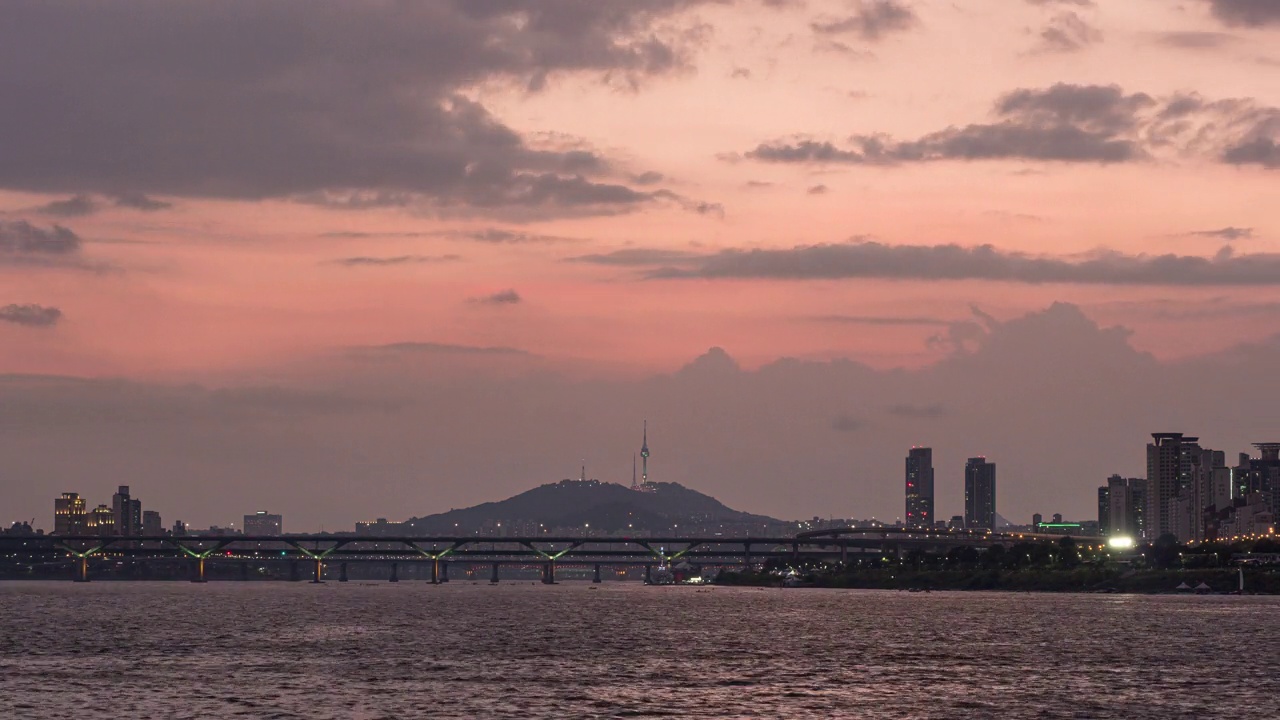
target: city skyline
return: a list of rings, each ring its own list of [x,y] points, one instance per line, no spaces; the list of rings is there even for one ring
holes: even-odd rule
[[[981,452],[1000,460],[1002,515],[1092,516],[1099,482],[1146,471],[1138,446],[1151,428],[1193,428],[1214,448],[1280,437],[1280,419],[1252,397],[1274,391],[1280,358],[1280,205],[1274,201],[1280,116],[1274,13],[1240,0],[975,1],[955,4],[902,0],[575,0],[346,4],[322,2],[54,3],[17,0],[0,31],[0,78],[13,107],[0,147],[0,512],[21,520],[47,513],[48,498],[69,489],[104,498],[120,483],[144,488],[157,509],[196,507],[195,524],[224,523],[253,507],[287,508],[297,527],[329,527],[403,507],[408,515],[466,506],[576,473],[582,457],[605,479],[628,482],[635,424],[652,419],[663,451],[652,473],[772,517],[903,514],[901,448],[933,446],[939,490],[935,518],[956,515],[963,460]]]
[[[1113,473],[1097,491],[1096,519],[1077,518],[1075,525],[1086,535],[1152,541],[1167,534],[1184,543],[1217,538],[1221,531],[1238,535],[1274,533],[1280,513],[1280,442],[1251,443],[1259,456],[1239,452],[1237,466],[1228,468],[1225,451],[1201,448],[1199,438],[1181,433],[1157,432],[1146,447],[1147,471],[1142,478],[1127,478]],[[906,455],[903,488],[906,512],[896,518],[850,515],[838,519],[859,523],[869,520],[900,527],[1002,530],[1005,526],[1039,528],[1044,513],[1035,511],[1029,524],[999,514],[996,465],[984,455],[965,459],[961,513],[946,521],[936,518],[933,448],[913,446]],[[119,486],[110,506],[102,504],[92,509],[77,492],[64,492],[54,499],[52,531],[56,535],[117,536],[165,534],[158,511],[143,511],[139,499],[131,499],[129,486]],[[233,522],[224,527],[211,522],[207,533],[240,532],[250,535],[284,535],[282,515],[260,510],[244,515],[240,531]],[[659,486],[647,477],[639,484],[633,455],[631,484],[609,483],[636,492],[659,492]],[[353,527],[395,527],[431,513],[392,520],[352,521]],[[39,521],[15,521],[13,526],[26,525],[28,531],[46,532]],[[192,525],[179,520],[174,523],[173,534],[182,536]],[[649,457],[647,421],[643,423],[642,455]],[[601,480],[588,478],[584,464],[577,483],[598,485]],[[1055,526],[1065,528],[1063,513],[1052,513]],[[789,523],[803,520],[793,517],[773,520]],[[837,517],[814,515],[814,522]]]

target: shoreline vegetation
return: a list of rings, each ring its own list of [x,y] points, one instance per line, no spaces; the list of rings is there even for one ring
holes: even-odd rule
[[[1280,550],[1280,542],[1270,539],[1224,544],[1206,543],[1184,547],[1166,535],[1151,544],[1123,553],[1114,553],[1102,545],[1083,545],[1068,536],[1058,541],[1024,542],[1009,547],[995,546],[981,551],[972,547],[954,548],[944,554],[913,550],[899,558],[883,557],[856,560],[845,566],[819,563],[799,564],[773,559],[760,569],[747,572],[721,571],[715,583],[730,586],[846,588],[916,591],[978,591],[1179,594],[1238,594],[1243,571],[1243,594],[1280,594],[1280,566],[1261,564],[1256,560],[1273,559]]]

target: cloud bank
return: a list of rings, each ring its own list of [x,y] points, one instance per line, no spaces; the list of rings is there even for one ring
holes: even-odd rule
[[[1209,101],[1196,94],[1182,94],[1160,99],[1141,93],[1127,93],[1117,86],[1059,84],[1043,89],[1020,89],[1002,96],[993,107],[994,122],[945,128],[913,140],[898,140],[886,134],[854,135],[845,146],[805,137],[764,142],[746,153],[747,158],[770,163],[803,163],[825,165],[893,165],[942,161],[1020,160],[1110,164],[1142,161],[1174,149],[1177,154],[1202,155],[1224,163],[1280,168],[1280,109],[1261,105],[1247,98]]]

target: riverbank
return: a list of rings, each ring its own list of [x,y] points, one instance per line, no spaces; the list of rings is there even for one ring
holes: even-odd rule
[[[901,568],[883,569],[860,569],[843,572],[819,572],[796,576],[789,582],[784,576],[771,572],[723,572],[716,579],[717,584],[735,586],[777,586],[789,584],[805,587],[906,590],[969,590],[1025,592],[1064,592],[1175,593],[1181,583],[1193,588],[1204,584],[1217,593],[1235,592],[1239,586],[1238,568],[1179,570],[1133,570],[1125,568],[1099,568],[1089,567],[1060,570],[1031,569],[915,570]],[[1267,569],[1245,568],[1244,592],[1248,594],[1280,594],[1280,572]]]

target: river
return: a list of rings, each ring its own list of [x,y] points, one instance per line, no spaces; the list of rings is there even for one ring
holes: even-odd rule
[[[0,716],[8,718],[297,718],[301,719],[667,717],[882,718],[1273,718],[1280,714],[1280,597],[917,593],[796,589],[649,587],[628,583],[537,585],[528,584],[290,583],[0,582]]]

